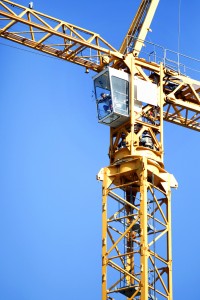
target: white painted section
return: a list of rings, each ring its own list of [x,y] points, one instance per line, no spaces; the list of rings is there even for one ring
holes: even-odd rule
[[[158,88],[156,84],[137,78],[136,77],[134,81],[135,83],[135,99],[139,101],[144,102],[151,105],[157,106],[158,104]]]

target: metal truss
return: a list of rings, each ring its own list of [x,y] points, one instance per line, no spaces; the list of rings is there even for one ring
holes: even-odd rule
[[[166,103],[164,109],[165,109],[164,114],[164,120],[187,128],[192,129],[196,131],[200,131],[200,121],[199,123],[200,117],[200,113],[199,108],[198,106],[198,110],[192,110],[191,107],[183,107],[183,105],[179,105],[176,103]]]
[[[4,38],[47,54],[66,61],[74,63],[86,68],[87,71],[92,70],[99,73],[107,64],[117,69],[121,68],[130,73],[130,67],[127,67],[127,62],[132,54],[124,55],[122,53],[126,44],[126,37],[124,40],[123,49],[118,51],[98,34],[77,26],[44,14],[10,1],[5,0],[0,2],[0,37]],[[165,96],[163,116],[166,121],[198,131],[200,130],[200,124],[199,120],[200,114],[200,100],[199,96],[200,88],[200,83],[163,66],[163,74],[165,82],[163,88],[163,92]],[[150,80],[148,76],[154,74],[154,79],[160,76],[160,65],[153,62],[148,62],[143,59],[135,57],[135,62],[136,70],[144,80]],[[147,76],[147,69],[149,73]]]
[[[200,131],[200,121],[199,123],[200,115],[200,85],[199,81],[195,81],[190,78],[176,74],[172,75],[172,72],[166,70],[164,81],[165,79],[164,89],[165,95],[164,114],[163,116],[164,120],[193,130]]]
[[[121,46],[120,51],[122,53],[132,53],[136,56],[138,56],[144,44],[144,41],[148,32],[149,30],[150,32],[150,25],[154,16],[157,7],[159,2],[159,0],[153,0],[155,1],[147,0],[142,0],[141,3],[128,31],[124,40]]]
[[[74,25],[36,11],[30,8],[19,5],[10,1],[0,1],[0,36],[7,39],[23,45],[67,61],[69,61],[80,65],[92,70],[97,71],[101,70],[104,65],[116,59],[122,58],[122,55],[98,34]]]
[[[103,181],[102,214],[103,227],[102,236],[102,300],[113,299],[134,299],[151,300],[172,299],[172,282],[171,235],[171,215],[170,192],[170,185],[171,175],[154,163],[145,158],[135,158],[135,159],[117,164],[101,170],[98,179]]]
[[[192,79],[168,68],[161,63],[149,62],[136,56],[140,49],[141,43],[135,49],[137,53],[126,53],[129,48],[134,51],[133,40],[134,20],[128,32],[133,37],[127,42],[127,36],[119,52],[108,43],[98,34],[9,1],[0,1],[0,37],[4,38],[39,51],[79,65],[98,73],[107,66],[129,73],[130,77],[130,95],[129,99],[130,111],[130,118],[128,122],[110,131],[110,147],[109,151],[110,165],[100,171],[97,178],[103,182],[102,211],[102,300],[122,299],[126,298],[130,300],[172,300],[171,220],[170,187],[178,187],[175,179],[164,169],[163,156],[163,121],[170,122],[193,130],[200,131],[200,82]],[[134,109],[135,93],[134,76],[144,81],[156,83],[158,91],[158,106],[143,104],[142,110],[136,113]],[[148,27],[149,20],[144,26]],[[138,24],[142,24],[141,18]],[[143,1],[146,5],[148,1]],[[157,5],[158,1],[154,1]]]
[[[162,79],[163,81],[163,87],[161,91],[163,99],[163,120],[181,126],[197,131],[200,131],[200,82],[189,77],[180,74],[172,70],[168,69],[163,65],[161,69],[160,67],[155,63],[145,61],[141,59],[135,59],[135,63],[137,74],[144,80],[148,81],[150,80],[159,85]],[[152,112],[153,107],[147,106],[143,108],[143,116],[147,111]],[[160,74],[161,70],[163,74],[161,79]]]

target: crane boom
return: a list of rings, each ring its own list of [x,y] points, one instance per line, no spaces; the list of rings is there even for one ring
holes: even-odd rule
[[[126,54],[131,52],[136,56],[138,56],[140,52],[147,34],[150,28],[150,26],[159,2],[159,0],[143,0],[140,5],[138,10],[129,28],[125,38],[122,43],[120,50],[121,53]]]
[[[120,63],[121,68],[127,68],[123,52],[126,52],[126,45],[127,36],[132,32],[139,22],[142,26],[139,34],[146,32],[158,4],[158,1],[142,1],[136,17],[135,17],[119,52],[98,34],[93,32],[42,13],[7,0],[0,1],[0,37],[4,38],[63,60],[71,62],[79,65],[95,72],[100,72],[107,64],[116,64]],[[169,122],[195,130],[200,131],[199,83],[189,79],[185,76],[181,76],[175,72],[166,69],[166,83],[163,88],[166,95],[166,101],[164,104],[164,120]],[[136,65],[139,69],[145,67],[149,69],[154,69],[158,74],[159,64],[148,62],[135,57]],[[177,84],[176,93],[168,89],[169,84]],[[184,99],[180,97],[184,90]],[[143,38],[139,37],[138,41],[145,38],[143,34]],[[134,41],[130,38],[129,45]],[[175,96],[179,93],[179,99]],[[146,17],[143,24],[144,18],[144,14]],[[141,46],[143,44],[137,43]]]
[[[159,0],[142,1],[139,9],[131,25],[119,51],[118,51],[97,34],[87,30],[43,14],[6,0],[0,2],[0,37],[4,38],[64,60],[80,65],[97,73],[94,77],[94,83],[98,117],[99,122],[110,126],[109,166],[102,168],[96,178],[102,182],[102,300],[118,299],[119,295],[128,299],[163,299],[172,300],[172,261],[171,212],[171,188],[176,188],[178,184],[173,176],[164,169],[163,120],[200,132],[200,83],[166,66],[162,63],[151,62],[138,57],[151,22],[158,4]]]
[[[27,7],[6,0],[4,1],[0,1],[0,21],[1,23],[0,36],[12,41],[42,52],[64,60],[78,64],[94,71],[98,71],[102,69],[105,62],[110,62],[113,60],[122,58],[122,54],[120,53],[98,34],[93,32],[44,14]]]

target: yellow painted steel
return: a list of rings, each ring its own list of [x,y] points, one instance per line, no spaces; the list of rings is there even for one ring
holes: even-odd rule
[[[107,291],[107,268],[106,270],[107,263],[106,258],[107,240],[107,228],[106,224],[107,218],[107,188],[110,183],[106,175],[104,175],[104,183],[102,191],[102,233],[102,300],[106,300],[107,298],[106,289]],[[107,171],[105,170],[104,170],[105,172]]]
[[[148,285],[148,255],[149,257],[148,250],[149,250],[148,243],[147,229],[148,225],[148,214],[147,205],[148,207],[147,201],[148,203],[147,189],[148,185],[147,180],[147,161],[146,157],[143,161],[143,170],[141,170],[140,179],[141,177],[140,196],[140,224],[141,228],[140,233],[140,247],[141,261],[140,259],[141,267],[140,265],[141,271],[141,299],[148,300],[149,296]]]
[[[159,93],[159,111],[153,119],[149,117],[148,111],[153,108],[148,104],[141,113],[134,112],[134,89],[130,91],[131,110],[130,121],[110,131],[110,164],[98,178],[103,181],[103,207],[106,207],[107,215],[107,221],[103,210],[103,236],[106,241],[106,249],[104,244],[102,253],[103,273],[108,282],[102,281],[102,299],[118,299],[120,294],[129,299],[139,299],[143,300],[154,299],[165,299],[172,300],[172,272],[171,239],[171,220],[170,187],[177,187],[177,183],[169,173],[164,170],[163,153],[163,104],[165,97],[163,90],[163,80],[164,68],[161,63],[158,70],[156,69]],[[130,53],[125,60],[130,71],[131,88],[134,86],[134,75],[137,70],[137,75],[149,80],[144,74],[147,69],[150,70],[149,65],[143,65],[143,68],[138,68],[135,57]],[[155,149],[141,146],[139,142],[144,131],[148,131],[153,141]],[[125,133],[126,147],[119,149],[118,145],[122,132]],[[110,205],[111,201],[117,202],[116,210],[113,210],[114,204]],[[136,132],[137,127],[141,129]]]
[[[164,169],[163,152],[163,120],[200,132],[200,82],[196,81],[168,68],[162,64],[147,61],[137,57],[142,45],[141,41],[144,40],[159,1],[154,1],[143,1],[119,51],[114,48],[96,33],[87,30],[9,1],[0,1],[0,17],[4,22],[0,29],[0,37],[7,39],[20,44],[70,62],[77,64],[89,70],[99,72],[107,65],[117,69],[122,69],[130,74],[130,119],[119,127],[110,129],[109,166],[102,169],[98,175],[98,179],[102,181],[102,300],[111,300],[123,297],[130,300],[137,299],[137,300],[162,299],[172,300],[172,263],[171,218],[171,187],[178,187],[174,177]],[[142,81],[156,84],[159,94],[158,108],[146,103],[139,112],[134,112],[135,96],[134,90],[136,74]],[[136,23],[141,25],[139,29],[136,42],[130,53],[126,51],[133,41],[130,39],[127,45],[127,37],[133,34],[136,27]],[[150,142],[150,146],[145,146],[140,142],[147,131]],[[119,148],[119,143],[123,133],[125,146]],[[146,13],[146,18],[141,18],[141,9]],[[140,20],[136,22],[140,14]]]
[[[34,10],[23,6],[13,2],[4,0],[0,2],[0,20],[2,20],[0,30],[0,37],[4,38],[63,60],[77,64],[85,68],[87,72],[91,70],[99,72],[107,65],[123,69],[127,72],[132,72],[127,68],[129,56],[125,55],[118,51],[97,33],[85,29]],[[200,99],[199,95],[200,87],[200,82],[184,76],[173,70],[168,69],[163,65],[163,75],[165,79],[163,86],[164,95],[163,102],[163,120],[194,130],[200,131]],[[160,65],[154,62],[148,62],[143,59],[135,57],[135,63],[136,69],[140,71],[144,68],[148,69],[157,74],[160,72]],[[154,15],[158,0],[154,0],[152,6]],[[149,24],[153,16],[149,11],[147,15]],[[169,84],[177,86],[174,90],[169,90]],[[130,30],[134,28],[133,23]]]
[[[119,295],[123,296],[128,299],[140,299],[144,300],[153,299],[165,299],[172,300],[172,274],[171,243],[171,215],[170,192],[170,175],[163,169],[159,167],[154,163],[154,168],[152,168],[152,162],[148,159],[144,157],[133,158],[131,160],[119,162],[114,165],[106,167],[101,178],[103,182],[103,207],[102,212],[103,216],[102,257],[103,270],[102,279],[102,299],[120,299]],[[165,180],[162,178],[165,173]],[[105,210],[107,215],[106,219]]]
[[[146,38],[148,31],[150,31],[150,25],[151,23],[157,8],[159,1],[160,0],[142,0],[140,5],[127,33],[124,39],[120,48],[120,52],[123,53],[127,53],[132,52],[134,56],[138,56],[140,52]]]
[[[93,32],[50,16],[44,14],[10,1],[0,1],[0,17],[5,21],[5,25],[0,30],[0,36],[23,45],[56,57],[68,61],[78,64],[86,68],[96,71],[100,71],[107,61],[110,62],[115,59],[122,58],[123,55],[119,52],[98,34]]]

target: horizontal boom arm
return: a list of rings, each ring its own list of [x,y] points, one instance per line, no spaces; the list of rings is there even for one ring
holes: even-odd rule
[[[55,18],[36,11],[30,8],[19,5],[10,1],[0,1],[0,37],[2,37],[37,50],[64,60],[78,64],[94,71],[99,72],[106,64],[118,59],[122,59],[123,55],[121,54],[98,34]]]

